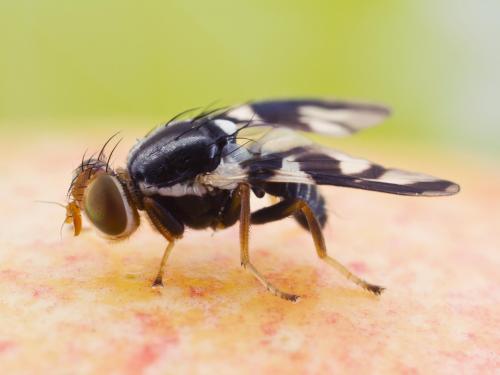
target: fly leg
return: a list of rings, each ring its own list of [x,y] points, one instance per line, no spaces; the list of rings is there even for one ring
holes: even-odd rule
[[[328,255],[322,231],[321,225],[314,212],[306,202],[299,199],[293,199],[287,198],[274,205],[260,209],[252,214],[251,219],[251,224],[262,224],[282,219],[299,212],[303,214],[307,221],[308,227],[313,239],[318,257],[334,268],[346,278],[365,289],[377,295],[379,295],[385,288],[371,284],[363,280],[351,272],[339,262]]]
[[[303,213],[306,218],[319,258],[321,259],[334,268],[346,278],[365,289],[377,295],[381,294],[384,288],[373,284],[371,284],[360,278],[348,270],[348,269],[335,259],[328,255],[321,227],[312,210],[304,201],[297,201],[297,208]]]
[[[168,244],[164,252],[157,275],[152,285],[154,287],[163,287],[163,276],[165,272],[164,271],[168,258],[174,246],[175,241],[170,241],[172,242],[168,242]]]
[[[295,301],[300,297],[296,295],[287,293],[280,290],[269,282],[254,266],[250,261],[249,252],[249,237],[250,217],[251,213],[250,210],[250,190],[249,186],[245,184],[241,184],[238,190],[241,198],[240,221],[240,247],[241,265],[251,273],[258,280],[273,294],[286,300]]]
[[[167,210],[150,198],[144,198],[144,207],[155,228],[165,237],[168,243],[161,260],[160,267],[152,286],[155,287],[163,287],[163,279],[165,267],[170,254],[175,244],[175,240],[180,238],[183,234],[184,228],[183,224],[176,220]]]

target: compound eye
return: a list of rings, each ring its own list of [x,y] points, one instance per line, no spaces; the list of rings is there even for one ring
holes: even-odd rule
[[[128,221],[127,214],[127,207],[128,203],[119,183],[115,177],[105,174],[101,174],[96,177],[85,190],[84,203],[84,209],[86,214],[89,219],[100,231],[109,236],[119,236],[127,230]]]

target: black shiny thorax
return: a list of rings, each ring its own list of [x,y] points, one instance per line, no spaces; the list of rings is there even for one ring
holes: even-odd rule
[[[130,152],[127,165],[128,173],[141,201],[146,197],[153,203],[162,214],[163,219],[158,219],[167,227],[177,235],[182,234],[185,226],[197,229],[201,229],[209,227],[216,228],[234,224],[237,219],[234,215],[226,216],[226,206],[230,208],[233,191],[204,187],[195,180],[198,175],[215,170],[220,163],[224,147],[229,143],[234,142],[234,134],[228,131],[228,126],[222,126],[215,121],[205,120],[203,122],[182,121],[158,129],[139,142]]]
[[[206,120],[202,123],[186,121],[175,123],[156,130],[135,146],[130,153],[127,166],[132,180],[137,184],[153,185],[159,187],[171,186],[180,183],[187,182],[198,174],[212,171],[217,167],[220,161],[222,150],[227,143],[231,141],[232,135],[226,133],[213,121]]]

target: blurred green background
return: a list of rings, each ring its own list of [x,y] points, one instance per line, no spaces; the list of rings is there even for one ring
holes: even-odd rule
[[[185,109],[217,102],[222,105],[259,98],[283,96],[330,96],[377,101],[389,104],[395,110],[394,117],[385,126],[365,132],[369,139],[389,139],[491,153],[498,153],[500,129],[500,1],[415,0],[411,1],[288,1],[265,0],[243,1],[168,1],[90,0],[83,2],[67,2],[52,0],[0,0],[0,125],[14,133],[20,129],[33,133],[52,130],[70,132],[87,128],[107,128],[140,127],[142,132]]]

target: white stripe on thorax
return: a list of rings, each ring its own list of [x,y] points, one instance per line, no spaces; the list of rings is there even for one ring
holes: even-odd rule
[[[201,196],[205,195],[207,191],[206,187],[201,184],[197,182],[191,183],[183,183],[177,184],[167,187],[159,187],[152,185],[147,185],[142,181],[139,186],[142,193],[148,196],[155,195],[175,197],[179,197],[189,195]]]

